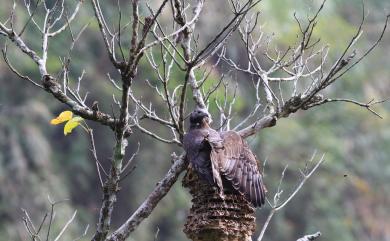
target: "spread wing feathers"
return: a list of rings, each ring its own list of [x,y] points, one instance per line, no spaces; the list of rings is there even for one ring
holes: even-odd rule
[[[223,147],[217,145],[220,143],[213,143],[212,139],[208,139],[212,149],[210,158],[213,166],[213,176],[214,174],[214,168],[218,167],[218,169],[232,184],[234,188],[242,194],[246,196],[247,199],[251,201],[254,206],[262,206],[265,202],[265,192],[261,174],[260,174],[256,158],[248,146],[238,133],[231,131],[220,133],[223,141]],[[219,179],[220,179],[219,172],[217,173]]]

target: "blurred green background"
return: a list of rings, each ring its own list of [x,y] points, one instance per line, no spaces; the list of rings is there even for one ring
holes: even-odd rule
[[[264,240],[292,241],[306,233],[322,231],[324,240],[356,241],[361,240],[390,241],[390,102],[374,107],[385,119],[379,119],[364,109],[348,104],[332,103],[304,112],[299,112],[279,121],[275,127],[264,130],[247,140],[261,160],[267,159],[265,170],[265,180],[270,196],[274,194],[284,165],[289,164],[283,186],[285,198],[293,189],[299,180],[299,169],[303,167],[314,151],[326,154],[326,161],[294,200],[273,218]],[[4,63],[0,60],[0,240],[28,240],[22,220],[22,208],[29,212],[33,221],[38,224],[50,207],[47,196],[54,200],[70,199],[57,207],[52,234],[57,234],[76,208],[78,212],[76,220],[70,227],[63,240],[72,240],[81,234],[86,226],[90,225],[87,238],[93,234],[101,201],[101,192],[87,135],[80,129],[65,138],[60,127],[49,125],[49,120],[67,108],[46,93],[13,75]],[[171,164],[170,156],[173,151],[180,153],[180,147],[162,144],[137,132],[129,140],[128,154],[132,154],[140,142],[140,153],[135,160],[136,170],[121,183],[122,187],[114,213],[113,227],[117,227],[135,210],[166,172]],[[98,99],[101,110],[111,113],[112,93],[119,94],[107,81],[106,72],[114,72],[108,60],[91,11],[91,4],[87,1],[83,6],[75,28],[90,21],[91,23],[76,46],[72,60],[73,79],[85,69],[86,74],[81,87],[90,92],[89,104]],[[388,30],[379,47],[326,93],[329,97],[352,98],[362,102],[390,97],[390,60],[390,33]],[[190,206],[190,196],[178,181],[151,215],[128,240],[154,240],[157,231],[157,240],[187,240],[182,231],[185,218]],[[335,59],[353,33],[361,18],[361,1],[351,0],[329,0],[321,14],[315,35],[330,46],[330,58]],[[293,17],[294,11],[303,18],[313,11],[319,1],[307,1],[265,0],[257,7],[261,12],[260,20],[268,34],[275,33],[275,39],[282,47],[294,42],[297,30]],[[369,0],[365,2],[368,15],[363,35],[357,46],[359,50],[367,49],[376,39],[390,10],[389,0]],[[210,37],[215,27],[223,24],[224,15],[229,8],[220,6],[219,1],[209,1],[198,29],[200,36]],[[112,154],[114,135],[105,127],[89,123],[95,129],[96,147],[100,159],[106,166]],[[58,55],[64,56],[70,39],[69,33],[51,41],[48,69],[56,72],[60,66]],[[134,85],[137,95],[145,100],[158,101],[154,93],[145,87],[144,78],[153,79],[144,60],[139,70],[139,77]],[[9,50],[13,64],[23,72],[38,78],[36,66],[10,45]],[[247,94],[252,91],[250,84],[240,84],[238,90],[239,100],[234,112],[239,117],[248,112],[251,104]],[[31,25],[23,35],[30,45],[39,48],[40,37]],[[112,18],[116,18],[116,1],[102,1],[101,5]],[[257,234],[269,213],[269,206],[257,211]],[[8,16],[12,1],[1,0],[0,20],[4,21]],[[16,14],[20,27],[27,15],[21,1],[17,3]],[[239,52],[243,46],[234,37],[229,46],[229,52]],[[129,10],[128,1],[121,1],[123,8]],[[0,44],[6,43],[1,35]],[[180,81],[181,73],[176,73],[177,77]]]

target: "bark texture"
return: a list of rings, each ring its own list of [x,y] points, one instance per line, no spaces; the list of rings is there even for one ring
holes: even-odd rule
[[[192,206],[188,215],[184,228],[184,232],[188,238],[194,241],[243,241],[250,240],[255,228],[256,221],[255,216],[255,208],[241,195],[229,189],[224,190],[225,196],[224,200],[219,196],[216,188],[211,186],[207,183],[199,178],[193,170],[189,168],[183,180],[183,186],[189,189],[192,199]]]

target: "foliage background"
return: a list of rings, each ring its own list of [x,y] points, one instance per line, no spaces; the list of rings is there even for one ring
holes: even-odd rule
[[[332,103],[319,108],[294,114],[290,118],[280,120],[276,127],[264,130],[248,140],[253,149],[262,160],[267,159],[265,170],[265,181],[270,194],[274,193],[284,166],[289,164],[284,183],[285,196],[293,189],[299,178],[299,171],[315,150],[326,153],[326,162],[293,201],[274,218],[266,234],[266,240],[294,241],[303,234],[321,230],[325,240],[373,240],[380,241],[390,240],[390,147],[390,104],[386,103],[375,108],[385,119],[380,119],[361,108],[347,104]],[[57,207],[53,233],[58,232],[74,210],[78,210],[77,220],[71,227],[64,240],[71,240],[81,234],[86,225],[90,224],[89,235],[94,231],[101,195],[92,155],[89,151],[89,142],[86,134],[80,129],[65,138],[60,127],[49,126],[49,120],[66,108],[55,101],[47,94],[14,76],[1,60],[0,65],[0,240],[26,240],[26,232],[22,222],[22,208],[28,210],[35,223],[39,223],[44,214],[49,208],[47,195],[56,200],[67,199],[71,200]],[[136,159],[136,170],[123,182],[114,214],[114,226],[121,224],[138,206],[170,166],[170,154],[174,151],[179,154],[180,148],[156,142],[136,132],[130,139],[128,150],[130,154],[136,150],[140,141],[140,153]],[[117,92],[107,81],[106,72],[113,72],[104,51],[103,44],[92,16],[90,3],[85,3],[78,24],[92,21],[73,54],[73,73],[79,75],[84,68],[87,74],[81,86],[90,92],[89,102],[98,100],[100,108],[109,112],[112,94]],[[390,97],[390,71],[388,57],[390,50],[390,35],[388,30],[380,46],[356,68],[332,88],[330,97],[353,98],[362,102]],[[190,204],[190,196],[178,181],[147,221],[143,223],[129,240],[154,240],[157,232],[157,240],[187,240],[181,230]],[[354,0],[328,0],[315,34],[331,46],[331,56],[335,58],[355,29],[361,18],[361,2]],[[284,46],[294,41],[297,28],[293,19],[294,10],[303,18],[311,12],[318,1],[301,0],[297,1],[275,0],[262,2],[259,6],[262,22],[267,33],[274,33],[279,46]],[[365,2],[369,15],[358,48],[365,49],[374,41],[390,8],[388,0],[370,0]],[[202,36],[210,36],[214,28],[220,24],[227,9],[210,1],[205,9],[203,20],[199,23]],[[100,160],[107,163],[111,155],[114,137],[107,128],[90,124],[95,127],[96,146]],[[70,35],[64,34],[50,45],[49,70],[57,70],[59,66],[58,55],[65,55]],[[249,80],[239,79],[239,100],[235,111],[237,116],[243,116],[251,105],[248,96],[252,88]],[[24,72],[37,76],[36,66],[11,47],[9,51],[16,66]],[[139,71],[139,78],[135,85],[136,91],[146,99],[156,100],[151,91],[143,87],[145,77],[153,80],[154,76],[148,76],[148,68],[144,63]],[[238,58],[243,58],[241,43],[233,39],[228,50]],[[24,35],[31,36],[28,42],[33,46],[39,43],[40,37],[31,26]],[[0,15],[2,22],[7,18],[12,1],[3,0]],[[267,207],[258,210],[258,232],[269,211]],[[115,18],[115,3],[102,0],[102,6],[110,10],[111,17]],[[16,10],[22,24],[26,16],[20,1]],[[129,6],[128,1],[121,1],[123,9]],[[0,43],[4,45],[4,39],[0,37]],[[182,76],[177,74],[178,82]]]

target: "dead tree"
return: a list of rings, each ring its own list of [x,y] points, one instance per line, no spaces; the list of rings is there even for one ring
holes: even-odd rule
[[[151,214],[158,203],[166,195],[181,173],[187,169],[188,164],[184,158],[185,154],[173,155],[173,164],[137,210],[115,231],[111,226],[112,214],[120,187],[118,182],[127,174],[131,161],[124,160],[128,138],[132,138],[132,131],[136,129],[160,142],[180,146],[185,130],[185,118],[194,106],[205,109],[211,104],[215,104],[219,111],[213,114],[218,120],[219,129],[235,129],[245,138],[254,135],[264,128],[275,126],[280,118],[286,118],[298,111],[302,111],[331,102],[346,102],[360,106],[380,117],[372,108],[383,101],[370,101],[366,103],[344,98],[332,99],[326,97],[323,91],[339,80],[373,50],[381,40],[387,26],[388,15],[376,42],[368,49],[358,53],[354,46],[362,34],[365,12],[363,7],[362,20],[355,33],[337,59],[330,63],[328,57],[329,48],[318,39],[313,39],[313,32],[325,1],[319,4],[318,11],[304,20],[294,16],[299,29],[296,43],[283,50],[276,49],[270,37],[259,25],[257,9],[261,0],[231,0],[226,2],[232,11],[227,13],[222,28],[216,29],[212,39],[199,39],[194,34],[208,2],[201,0],[192,1],[168,0],[147,3],[137,0],[131,0],[131,21],[126,23],[121,20],[123,13],[118,0],[118,23],[109,20],[98,0],[91,0],[95,20],[98,24],[107,55],[110,62],[120,76],[119,81],[108,76],[109,83],[122,92],[120,99],[114,98],[115,116],[88,104],[87,98],[80,86],[84,73],[80,73],[77,84],[71,81],[70,72],[74,47],[88,24],[76,31],[72,26],[80,11],[86,4],[81,0],[73,4],[63,0],[57,0],[51,5],[45,1],[24,0],[22,4],[29,17],[20,29],[16,27],[16,2],[12,6],[8,19],[0,21],[0,35],[7,40],[2,52],[9,69],[22,79],[51,94],[53,98],[65,104],[70,111],[88,121],[99,123],[110,128],[116,136],[109,170],[104,170],[94,150],[97,172],[101,181],[103,196],[93,241],[123,241]],[[242,78],[253,80],[255,104],[245,118],[237,121],[233,115],[237,87],[232,87],[229,72],[221,73],[217,71],[221,65],[228,66],[231,72],[238,72]],[[145,59],[157,76],[158,84],[139,79],[158,96],[165,105],[164,111],[157,111],[152,103],[146,103],[132,88],[133,81],[138,78],[138,71],[141,59]],[[49,44],[66,31],[71,34],[68,55],[60,57],[63,66],[55,72],[48,72],[47,67]],[[35,63],[39,78],[22,73],[12,63],[8,57],[7,47],[11,44]],[[281,191],[276,191],[274,203],[270,203],[272,210],[257,240],[261,240],[271,217],[291,200],[321,162],[322,158],[314,168],[302,173],[303,179],[297,190],[283,202],[279,202]],[[228,55],[229,38],[237,34],[241,40],[247,61],[243,64]],[[163,136],[144,127],[145,119],[170,131],[171,136]],[[40,43],[40,48],[31,47],[25,40],[31,37],[24,32],[29,25],[42,38],[31,40]],[[205,87],[211,73],[221,75],[218,82]],[[180,71],[184,76],[178,84],[172,81],[172,71]],[[250,229],[246,239],[254,229],[254,219],[248,218]],[[39,232],[31,231],[32,240],[39,240]],[[129,44],[124,45],[122,41],[130,30]],[[198,195],[197,190],[188,182],[193,196]],[[214,98],[217,93],[224,93],[222,100]],[[93,132],[89,129],[92,147],[94,147]],[[308,240],[320,236],[316,234],[302,238]],[[215,240],[225,240],[217,232]],[[220,217],[222,224],[229,214]],[[148,13],[141,16],[139,8]],[[190,236],[195,241],[201,237]]]

